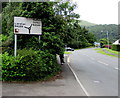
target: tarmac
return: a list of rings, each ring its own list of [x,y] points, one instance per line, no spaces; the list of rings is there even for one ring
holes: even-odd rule
[[[62,75],[62,77],[55,80],[48,81],[44,82],[37,82],[21,83],[13,83],[3,82],[2,85],[2,96],[86,96],[84,92],[79,84],[76,80],[75,76],[74,75],[67,64],[67,59],[66,61],[67,57],[66,55],[65,58],[66,63],[63,65],[61,65],[62,69],[61,77]]]

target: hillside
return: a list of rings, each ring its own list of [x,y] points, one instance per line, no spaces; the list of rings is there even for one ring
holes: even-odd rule
[[[91,23],[87,21],[83,20],[80,20],[79,24],[81,25],[79,26],[94,26],[98,24]]]
[[[89,31],[89,32],[93,32],[95,35],[98,41],[100,40],[98,39],[107,38],[107,32],[106,34],[107,30],[109,34],[109,38],[111,42],[113,42],[119,39],[120,36],[118,36],[118,25],[112,24],[108,24],[110,25],[98,25],[86,27]],[[104,32],[101,32],[102,31]]]
[[[79,24],[81,27],[85,26],[88,30],[90,32],[94,33],[98,41],[103,38],[107,38],[107,33],[106,33],[108,30],[109,34],[109,39],[111,43],[112,41],[112,43],[120,38],[120,35],[117,34],[119,34],[118,31],[118,25],[113,24],[105,25],[107,24],[101,25],[99,25],[92,23],[89,22],[84,20],[81,20],[79,23]],[[102,31],[104,32],[101,32]]]

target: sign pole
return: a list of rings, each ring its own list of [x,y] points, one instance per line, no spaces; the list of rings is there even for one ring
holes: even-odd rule
[[[39,36],[39,45],[40,43],[40,34]],[[40,49],[39,48],[39,50],[40,50]]]
[[[39,44],[40,42],[40,34],[39,36]]]
[[[14,37],[15,37],[14,50],[14,55],[16,58],[17,50],[17,34],[15,34]]]

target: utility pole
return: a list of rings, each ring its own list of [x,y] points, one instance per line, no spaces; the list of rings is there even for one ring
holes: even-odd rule
[[[108,31],[107,32],[107,36],[108,46],[108,50],[109,48],[109,42]]]
[[[108,31],[106,32],[107,34],[107,38],[108,48],[109,50],[109,40]],[[103,32],[105,31],[100,31]]]

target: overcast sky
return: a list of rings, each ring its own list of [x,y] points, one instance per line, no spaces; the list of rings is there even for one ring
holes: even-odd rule
[[[84,20],[88,21],[92,23],[101,24],[118,24],[118,3],[120,0],[73,0],[71,1],[77,2],[78,8],[76,8],[75,12],[80,14],[80,20]]]

